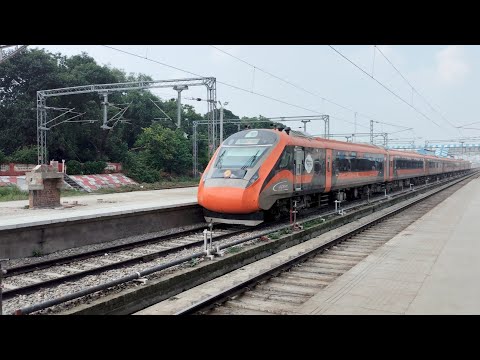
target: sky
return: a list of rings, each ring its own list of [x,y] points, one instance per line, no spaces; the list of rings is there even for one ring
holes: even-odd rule
[[[217,78],[217,100],[228,103],[226,108],[239,116],[287,117],[326,114],[330,115],[330,132],[334,134],[369,133],[370,120],[375,120],[374,133],[387,132],[391,143],[413,141],[417,144],[424,144],[426,140],[444,140],[480,136],[480,123],[469,126],[476,129],[458,129],[457,127],[480,121],[477,115],[477,87],[480,82],[479,72],[475,65],[480,62],[480,46],[439,45],[333,45],[333,49],[326,45],[109,45],[32,45],[34,47],[69,56],[85,52],[91,56],[100,64],[122,69],[127,73],[141,73],[149,75],[155,80],[178,79],[196,77],[190,73]],[[202,87],[192,87],[182,93],[182,103],[194,106],[199,113],[206,114],[207,103],[187,99],[191,97],[206,99],[206,89]],[[323,135],[323,120],[307,123],[307,133]],[[176,98],[177,92],[172,89],[156,89],[151,91],[165,99]],[[294,129],[304,128],[300,122],[287,122]],[[356,140],[368,142],[368,137],[357,136]],[[261,94],[282,101],[280,102],[257,95]],[[160,62],[179,69],[175,69],[149,60]],[[245,90],[240,90],[224,84],[236,86]],[[142,57],[130,55],[123,52],[128,52]]]

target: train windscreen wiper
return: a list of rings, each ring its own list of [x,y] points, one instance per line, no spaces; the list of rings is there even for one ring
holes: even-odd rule
[[[220,168],[218,169],[222,169],[221,165],[223,160],[223,156],[225,155],[226,151],[226,149],[224,149],[224,151],[219,156],[216,163],[215,167]]]
[[[247,168],[252,165],[255,161],[260,150],[257,151],[257,152],[248,159],[245,165],[240,168],[244,170]]]

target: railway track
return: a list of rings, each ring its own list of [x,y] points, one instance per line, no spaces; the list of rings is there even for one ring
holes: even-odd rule
[[[59,286],[65,283],[84,278],[91,275],[96,275],[107,271],[144,263],[202,245],[204,241],[203,233],[190,230],[139,241],[132,243],[118,245],[64,257],[8,268],[3,280],[3,299],[8,308],[8,301],[20,295],[26,295],[50,288]],[[216,229],[213,239],[217,242],[252,230],[250,228],[236,226],[225,229]]]
[[[281,314],[297,314],[300,306],[313,296],[326,287],[400,232],[448,197],[470,180],[466,179],[423,200],[417,200],[414,205],[405,206],[335,239],[315,249],[283,263],[271,269],[216,294],[176,313],[180,315],[194,314],[215,315],[258,315]]]
[[[34,262],[8,268],[4,278],[3,300],[7,300],[19,295],[26,295],[47,287],[57,286],[65,282],[80,279],[86,276],[98,274],[110,270],[146,262],[186,249],[192,248],[203,244],[203,234],[190,229],[162,236],[144,239],[138,241],[110,246],[67,256]],[[226,230],[221,227],[215,229],[214,241],[230,237],[250,231],[252,228],[240,227],[231,227]],[[331,205],[320,211],[311,211],[298,219],[307,218],[313,214],[320,215],[329,215],[333,214]],[[348,209],[352,210],[367,203],[361,200],[351,203]],[[382,196],[373,197],[370,203],[386,199]],[[277,223],[258,226],[254,230],[260,230],[269,226],[273,226]],[[49,270],[41,272],[45,269]]]
[[[30,313],[98,291],[107,289],[106,283],[113,287],[134,280],[145,281],[145,276],[192,260],[196,260],[202,255],[203,233],[188,230],[173,234],[105,248],[62,258],[53,259],[14,267],[7,269],[7,275],[4,281],[4,312]],[[275,231],[280,227],[274,224],[265,224],[254,228],[245,228],[231,227],[226,229],[216,228],[215,232],[214,241],[225,248],[231,244],[245,241],[241,234],[250,233],[249,239],[254,239],[266,233]],[[313,215],[305,215],[304,221],[315,217],[333,215],[331,208],[326,208]],[[349,205],[349,211],[364,206],[365,201],[359,201]],[[371,199],[370,204],[376,201],[388,201],[385,197],[379,196]],[[199,250],[194,259],[188,256]],[[408,191],[404,191],[393,195],[392,197],[399,196]],[[125,275],[133,273],[138,275]],[[65,298],[65,293],[70,295]],[[260,230],[269,228],[263,232]]]
[[[133,280],[146,281],[143,275],[144,271],[148,272],[152,267],[156,269],[152,273],[182,265],[188,266],[188,262],[193,260],[195,264],[199,257],[203,256],[204,236],[203,232],[187,230],[167,235],[68,256],[63,258],[57,258],[9,268],[3,282],[3,307],[5,313],[27,314],[53,306],[70,300],[62,298],[67,297],[74,299]],[[261,224],[253,229],[236,225],[227,227],[223,226],[215,229],[213,233],[213,240],[217,244],[226,246],[237,241],[242,241],[242,235],[246,233],[261,233],[264,228],[271,228],[274,232],[279,226],[275,224]],[[131,273],[135,273],[135,277],[129,278]]]
[[[102,256],[106,254],[110,254],[122,251],[129,250],[146,245],[158,243],[179,237],[188,236],[195,233],[195,231],[203,229],[205,226],[198,226],[198,227],[169,234],[160,236],[156,236],[131,242],[108,246],[93,250],[80,252],[75,254],[27,263],[7,268],[7,273],[4,278],[10,277],[43,269],[63,264],[67,264],[97,256]]]

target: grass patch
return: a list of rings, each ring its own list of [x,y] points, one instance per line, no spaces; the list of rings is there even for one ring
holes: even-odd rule
[[[11,185],[7,185],[9,186],[1,186],[0,189],[0,202],[10,201],[21,200],[28,200],[28,192],[20,190],[18,187]]]
[[[198,258],[193,258],[195,259],[191,259],[188,264],[189,267],[193,267],[197,265],[200,261]]]
[[[279,232],[276,232],[268,235],[270,239],[275,240],[279,239],[281,235]]]
[[[283,236],[284,235],[292,233],[292,231],[288,226],[287,228],[275,231],[275,232],[268,235],[268,238],[272,240],[276,240]]]
[[[44,255],[42,251],[38,250],[33,250],[32,255],[34,257],[40,257]]]
[[[232,254],[240,252],[241,249],[239,248],[241,247],[235,246],[228,248],[227,252]]]
[[[66,190],[61,190],[61,197],[79,196],[85,195],[89,194],[88,193],[77,190],[74,190],[68,189]]]
[[[24,191],[20,190],[17,186],[11,185],[7,185],[9,186],[4,186],[0,187],[0,202],[12,201],[21,200],[28,200],[29,196],[28,191]],[[61,190],[61,197],[67,197],[74,196],[85,195],[86,193],[75,190]]]
[[[316,225],[324,223],[326,220],[323,218],[318,218],[320,219],[316,219],[308,221],[304,223],[303,224],[304,229],[307,229],[312,227]]]

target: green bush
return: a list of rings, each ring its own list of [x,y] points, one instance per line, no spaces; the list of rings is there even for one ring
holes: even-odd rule
[[[102,161],[88,161],[83,164],[83,174],[86,175],[95,174],[99,174],[103,173],[106,166],[107,166],[106,162]]]
[[[38,155],[36,146],[24,146],[13,153],[10,157],[10,161],[15,163],[28,164],[36,164]]]
[[[69,160],[71,161],[66,162],[67,172],[67,174],[72,175],[80,175],[83,173],[82,170],[82,165],[79,161],[73,160]]]
[[[156,182],[160,180],[160,172],[157,170],[149,168],[142,162],[139,162],[135,164],[130,164],[125,170],[125,174],[130,177],[137,182],[142,183],[142,182],[147,183],[152,183]]]
[[[159,171],[153,169],[149,169],[145,167],[139,167],[136,172],[129,172],[128,175],[129,176],[136,181],[142,183],[142,182],[147,183],[153,183],[159,181],[160,178]]]
[[[143,154],[135,153],[131,152],[127,154],[125,164],[124,163],[125,169],[125,174],[137,182],[142,183],[152,183],[156,182],[160,180],[160,172],[147,166]]]
[[[75,160],[71,160],[66,163],[67,165],[67,173],[70,175],[83,175],[100,174],[104,173],[104,170],[107,165],[107,163],[103,161],[88,161],[83,164]]]

